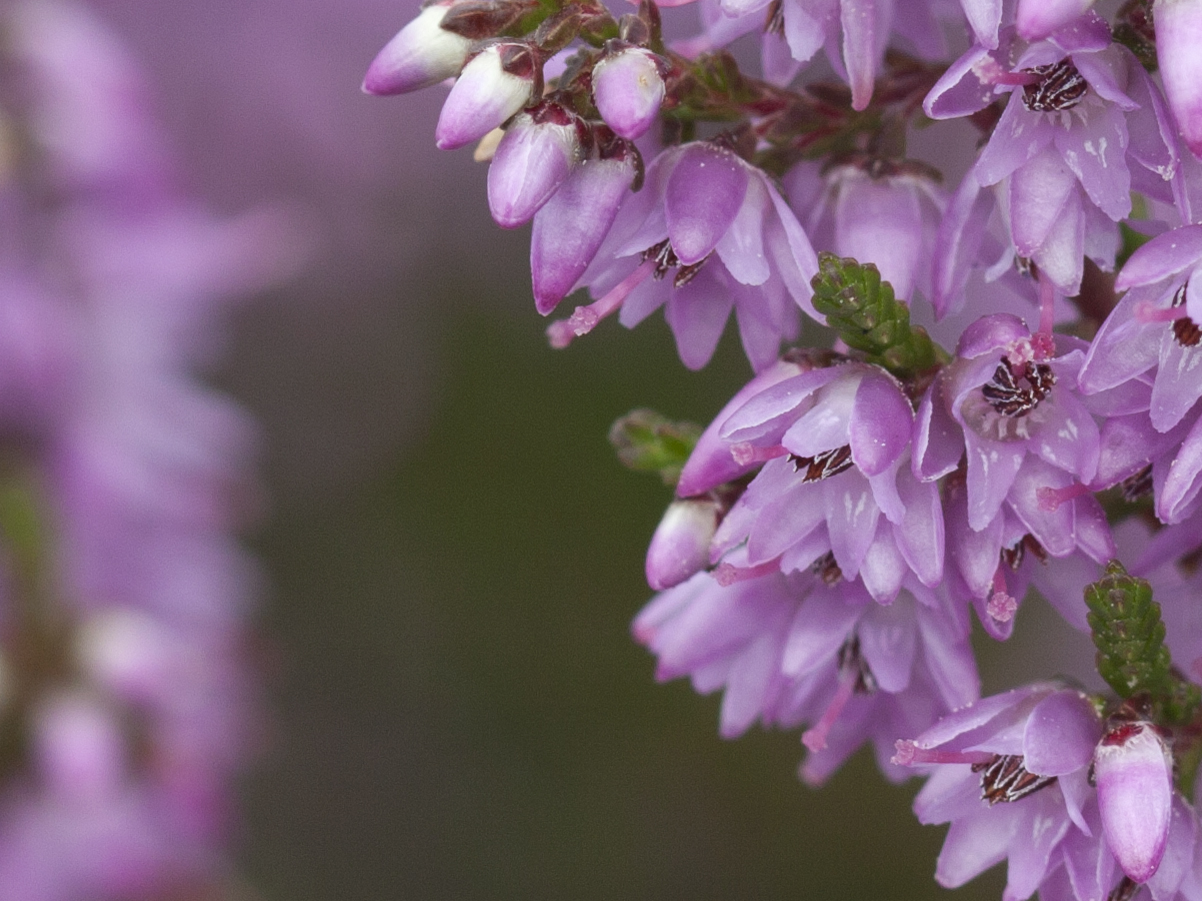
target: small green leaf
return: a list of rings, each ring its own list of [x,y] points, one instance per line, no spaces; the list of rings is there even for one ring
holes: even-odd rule
[[[1099,674],[1124,700],[1138,694],[1149,696],[1158,722],[1183,723],[1190,719],[1202,698],[1198,688],[1173,671],[1169,648],[1164,644],[1165,630],[1158,604],[1153,600],[1151,587],[1148,581],[1129,575],[1119,561],[1110,561],[1104,577],[1086,588],[1085,601],[1089,609],[1087,616],[1097,653],[1096,662]]]
[[[675,422],[650,409],[637,409],[616,421],[610,429],[609,439],[622,463],[633,470],[658,473],[666,485],[673,486],[678,480],[682,469],[702,433],[701,427],[689,422]]]
[[[891,285],[882,279],[876,266],[872,263],[862,264],[851,258],[841,258],[831,253],[823,252],[818,255],[820,272],[812,279],[814,308],[827,317],[827,323],[848,346],[863,353],[869,362],[882,366],[899,378],[911,378],[930,371],[948,360],[947,354],[932,341],[924,329],[911,325],[908,307],[896,299]]]

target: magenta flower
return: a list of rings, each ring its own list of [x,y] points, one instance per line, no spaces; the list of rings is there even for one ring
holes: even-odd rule
[[[763,369],[776,359],[781,341],[797,336],[799,307],[811,313],[809,280],[817,271],[817,257],[791,211],[764,173],[715,142],[696,142],[665,150],[648,168],[645,187],[627,199],[594,260],[579,281],[599,300],[576,310],[569,320],[553,324],[548,332],[553,344],[560,347],[591,330],[601,319],[620,310],[620,322],[631,328],[663,305],[682,359],[689,368],[701,368],[710,358],[733,307],[745,350],[755,369]]]

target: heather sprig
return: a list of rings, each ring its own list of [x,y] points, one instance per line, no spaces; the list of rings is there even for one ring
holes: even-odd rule
[[[1147,580],[1131,576],[1118,560],[1108,563],[1104,577],[1086,588],[1085,595],[1092,638],[1097,650],[1097,671],[1122,699],[1130,699],[1141,694],[1149,698],[1158,720],[1167,724],[1184,724],[1192,719],[1202,701],[1202,690],[1173,671],[1170,649],[1165,644],[1166,631],[1159,604],[1154,601],[1152,587]]]
[[[814,309],[826,316],[827,323],[848,346],[863,353],[867,362],[879,365],[903,380],[916,378],[928,373],[949,360],[948,355],[932,341],[924,328],[911,325],[909,307],[895,298],[891,284],[881,279],[879,269],[872,263],[862,264],[851,258],[841,258],[823,251],[819,256],[819,272],[812,280]]]

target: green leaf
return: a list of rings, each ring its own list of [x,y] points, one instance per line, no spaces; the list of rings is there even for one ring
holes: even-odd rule
[[[701,427],[689,422],[675,422],[650,409],[637,409],[614,422],[609,433],[609,439],[622,463],[633,470],[658,473],[666,485],[675,486],[682,469],[702,433]]]
[[[1087,616],[1097,653],[1096,664],[1100,675],[1124,699],[1139,695],[1148,695],[1158,722],[1183,723],[1189,720],[1202,698],[1198,688],[1173,671],[1170,652],[1164,643],[1165,631],[1159,605],[1153,600],[1151,587],[1148,581],[1129,575],[1119,561],[1110,561],[1104,577],[1086,588],[1085,601],[1089,609]]]
[[[948,361],[948,355],[933,342],[923,328],[911,325],[907,306],[895,298],[891,284],[882,280],[876,265],[862,264],[851,258],[840,258],[833,253],[823,252],[818,255],[820,271],[811,281],[814,292],[813,303],[816,310],[826,316],[828,324],[848,346],[864,354],[868,362],[878,364],[903,380],[929,372]]]

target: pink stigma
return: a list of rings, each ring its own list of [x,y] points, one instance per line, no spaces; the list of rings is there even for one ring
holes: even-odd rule
[[[1039,508],[1046,512],[1055,512],[1064,503],[1073,499],[1090,493],[1089,489],[1079,483],[1075,483],[1064,488],[1059,489],[1048,486],[1040,487],[1036,493]]]
[[[762,462],[788,455],[789,451],[781,445],[764,448],[757,447],[749,442],[739,442],[731,446],[731,455],[735,462],[741,466]]]
[[[556,349],[566,348],[574,338],[587,334],[602,320],[618,310],[630,292],[645,280],[655,269],[655,259],[640,264],[634,271],[597,301],[586,306],[577,307],[568,319],[555,322],[548,327],[546,333],[552,347]]]
[[[1000,565],[994,574],[993,583],[994,592],[986,604],[986,613],[995,621],[1001,623],[1009,622],[1017,611],[1018,603],[1016,599],[1009,594],[1002,569]]]
[[[1055,341],[1053,333],[1055,313],[1056,290],[1051,281],[1045,277],[1041,275],[1039,280],[1040,290],[1040,319],[1038,331],[1031,337],[1033,360],[1040,361],[1053,357],[1055,353]]]
[[[1185,306],[1161,308],[1148,301],[1143,301],[1135,305],[1133,313],[1135,318],[1139,321],[1148,324],[1173,321],[1186,317],[1188,314]]]
[[[895,744],[896,753],[889,761],[895,765],[908,766],[919,764],[986,764],[992,761],[994,755],[988,752],[964,752],[923,749],[911,740],[898,740]]]
[[[817,723],[802,734],[802,742],[809,751],[816,752],[823,750],[826,746],[828,736],[836,721],[853,694],[858,675],[854,668],[848,668],[841,673],[835,695]]]
[[[752,567],[737,567],[729,563],[722,563],[712,573],[715,580],[725,588],[738,582],[744,581],[779,571],[779,561],[775,559]]]

